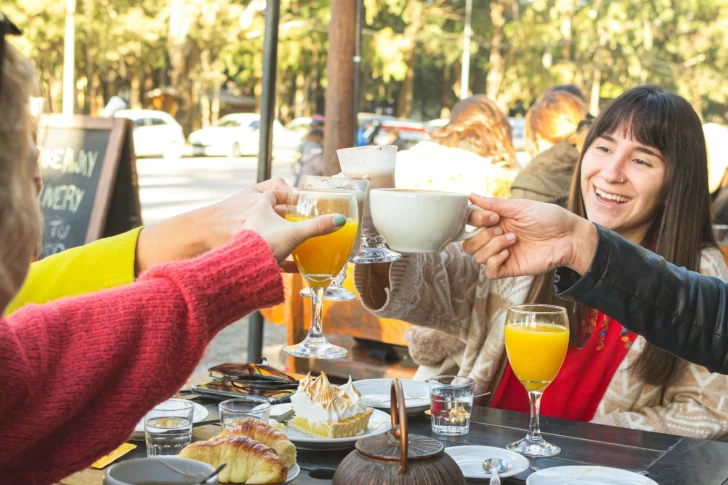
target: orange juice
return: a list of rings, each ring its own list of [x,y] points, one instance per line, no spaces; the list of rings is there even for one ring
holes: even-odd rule
[[[505,344],[510,364],[516,376],[528,391],[536,391],[543,392],[556,376],[564,360],[567,351],[569,340],[569,332],[568,328],[547,323],[537,323],[533,324],[513,324],[505,326]]]
[[[335,232],[327,235],[310,238],[298,246],[293,252],[294,261],[311,288],[320,287],[327,287],[341,270],[349,257],[357,234],[358,224],[356,220],[347,218],[345,225]],[[310,218],[309,217],[292,214],[285,215],[285,219],[296,223]]]

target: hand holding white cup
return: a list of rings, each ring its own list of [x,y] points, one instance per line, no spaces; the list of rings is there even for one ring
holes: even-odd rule
[[[372,189],[370,193],[370,209],[374,225],[392,250],[410,253],[437,253],[442,251],[447,244],[472,238],[482,231],[482,227],[467,232],[466,226],[471,213],[481,208],[468,203],[468,196],[456,193],[403,189]]]

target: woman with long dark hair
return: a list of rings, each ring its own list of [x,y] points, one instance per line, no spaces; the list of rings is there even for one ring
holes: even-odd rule
[[[497,408],[528,412],[528,397],[507,363],[503,341],[504,314],[510,305],[526,303],[553,303],[568,308],[572,340],[564,365],[541,402],[541,415],[551,416],[710,439],[722,438],[728,431],[728,413],[721,401],[728,391],[728,380],[701,367],[681,360],[650,345],[602,313],[556,298],[553,287],[553,272],[537,276],[488,280],[485,269],[471,254],[501,229],[493,229],[462,244],[451,244],[439,255],[410,254],[388,267],[357,266],[356,282],[364,303],[376,316],[400,319],[456,335],[465,343],[459,373],[476,379],[476,394],[492,391],[487,403]],[[728,279],[728,271],[711,232],[706,153],[699,117],[683,98],[651,85],[628,90],[601,113],[591,128],[577,164],[567,205],[569,210],[650,249],[679,266]],[[417,327],[408,336],[416,355],[433,355],[438,349],[431,343],[413,340]],[[650,278],[636,273],[633,278]]]

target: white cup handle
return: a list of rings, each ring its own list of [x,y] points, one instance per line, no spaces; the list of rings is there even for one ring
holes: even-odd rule
[[[472,231],[467,231],[466,226],[470,216],[472,213],[478,210],[482,210],[481,208],[473,204],[468,204],[467,212],[462,230],[460,232],[452,241],[453,242],[463,241],[468,240],[475,236],[485,229],[484,227],[477,228]]]

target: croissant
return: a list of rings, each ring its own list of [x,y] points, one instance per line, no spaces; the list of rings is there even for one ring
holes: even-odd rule
[[[229,436],[219,438],[212,441],[203,441],[192,443],[183,449],[178,456],[203,462],[216,468],[223,463],[228,464],[219,475],[219,482],[224,483],[267,484],[282,484],[287,477],[288,469],[273,449],[243,436]]]
[[[264,422],[252,417],[240,419],[235,426],[222,432],[218,437],[237,436],[244,436],[259,442],[274,449],[287,467],[292,467],[296,462],[296,448],[289,440],[286,435],[274,427]]]

